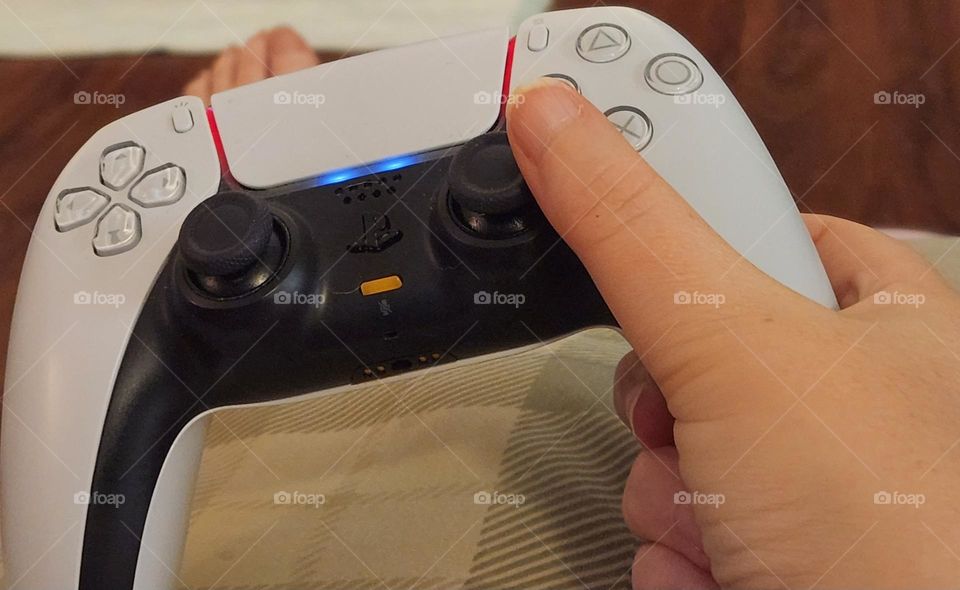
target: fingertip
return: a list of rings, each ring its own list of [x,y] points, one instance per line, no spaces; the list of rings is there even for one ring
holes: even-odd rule
[[[803,219],[828,276],[841,308],[846,309],[893,285],[909,285],[915,289],[935,289],[941,286],[938,274],[931,271],[931,265],[909,246],[873,228],[853,221],[827,215],[804,214]]]
[[[507,127],[512,145],[521,152],[525,158],[537,163],[553,141],[553,137],[562,131],[569,123],[582,115],[586,104],[583,98],[565,83],[557,79],[549,77],[541,77],[526,85],[516,88],[508,101],[507,118]]]
[[[675,447],[662,447],[643,451],[635,458],[625,484],[622,511],[625,522],[634,535],[645,538],[659,538],[676,527],[674,504],[670,504],[671,510],[663,510],[663,502],[672,501],[672,495],[678,490],[682,490],[684,486],[679,474],[679,457]]]
[[[625,522],[633,534],[641,538],[653,539],[678,552],[693,563],[701,567],[709,567],[709,559],[704,551],[701,531],[691,505],[677,502],[677,493],[686,491],[686,487],[680,476],[678,450],[671,445],[640,452],[635,460],[625,485],[622,509]]]
[[[719,586],[713,579],[709,572],[697,566],[675,551],[658,543],[645,543],[639,547],[632,566],[631,577],[633,590],[718,590]]]
[[[212,93],[218,93],[234,87],[235,83],[236,66],[239,49],[236,45],[230,45],[215,60],[212,67],[212,72],[211,89]]]
[[[250,39],[245,45],[239,57],[239,63],[237,69],[237,81],[240,86],[264,79],[267,74],[267,39],[266,34],[261,32]]]
[[[280,26],[271,31],[269,37],[269,46],[268,50],[270,59],[269,68],[275,74],[280,75],[308,68],[318,64],[319,60],[315,52],[298,32],[289,26]]]
[[[270,30],[269,33],[271,40],[278,49],[309,49],[308,45],[300,33],[289,25],[280,25]]]
[[[618,363],[614,375],[614,388],[613,386],[614,397],[613,406],[619,418],[630,428],[629,412],[631,409],[628,398],[629,396],[629,390],[635,386],[636,382],[635,376],[633,372],[640,362],[635,352],[631,349]]]
[[[658,386],[653,382],[652,378],[648,378],[641,388],[630,410],[629,417],[629,426],[637,439],[647,448],[654,448],[674,444],[674,432],[675,418],[670,412],[664,395]]]
[[[248,51],[255,53],[262,52],[266,50],[268,42],[266,32],[261,31],[249,39],[245,45]]]
[[[194,79],[187,83],[183,91],[185,95],[195,96],[201,99],[205,105],[210,105],[210,91],[211,73],[209,69],[203,69],[198,73]]]
[[[621,420],[645,448],[654,448],[672,445],[674,440],[673,432],[674,418],[670,413],[663,394],[635,353],[632,351],[622,358],[615,373],[614,392],[614,407]]]
[[[507,129],[517,161],[533,193],[550,222],[581,257],[596,252],[590,245],[609,233],[622,231],[625,225],[616,210],[621,199],[640,194],[640,189],[651,184],[657,176],[600,111],[565,82],[555,78],[543,77],[517,89],[509,102]]]

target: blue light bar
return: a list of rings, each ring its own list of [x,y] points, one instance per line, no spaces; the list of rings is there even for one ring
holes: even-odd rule
[[[421,162],[427,159],[428,154],[415,154],[391,158],[367,165],[341,169],[323,174],[315,179],[311,186],[316,187],[339,183],[364,176],[401,169]]]

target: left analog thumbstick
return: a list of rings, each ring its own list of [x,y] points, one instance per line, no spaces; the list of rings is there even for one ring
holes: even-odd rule
[[[237,192],[228,192],[213,196],[194,208],[184,221],[179,236],[179,249],[182,261],[194,283],[207,294],[217,298],[233,298],[252,292],[271,278],[279,269],[286,252],[279,225],[265,203],[248,195]]]

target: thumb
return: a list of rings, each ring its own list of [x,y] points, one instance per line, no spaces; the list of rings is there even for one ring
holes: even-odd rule
[[[808,302],[750,265],[737,262],[743,260],[631,146],[595,107],[564,83],[544,78],[518,91],[507,112],[508,133],[518,164],[547,218],[582,261],[635,349],[642,354],[671,328],[691,330],[691,337],[707,323],[748,321],[774,307],[783,314],[784,298],[791,298],[801,307]],[[707,297],[722,305],[676,305],[693,296]],[[688,361],[682,350],[670,350],[678,363]]]

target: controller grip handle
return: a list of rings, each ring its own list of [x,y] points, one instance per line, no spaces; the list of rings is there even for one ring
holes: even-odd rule
[[[203,449],[204,436],[209,419],[207,414],[194,420],[179,434],[162,467],[154,490],[141,539],[133,590],[165,590],[179,587],[184,585],[178,576],[190,518],[190,507]]]

